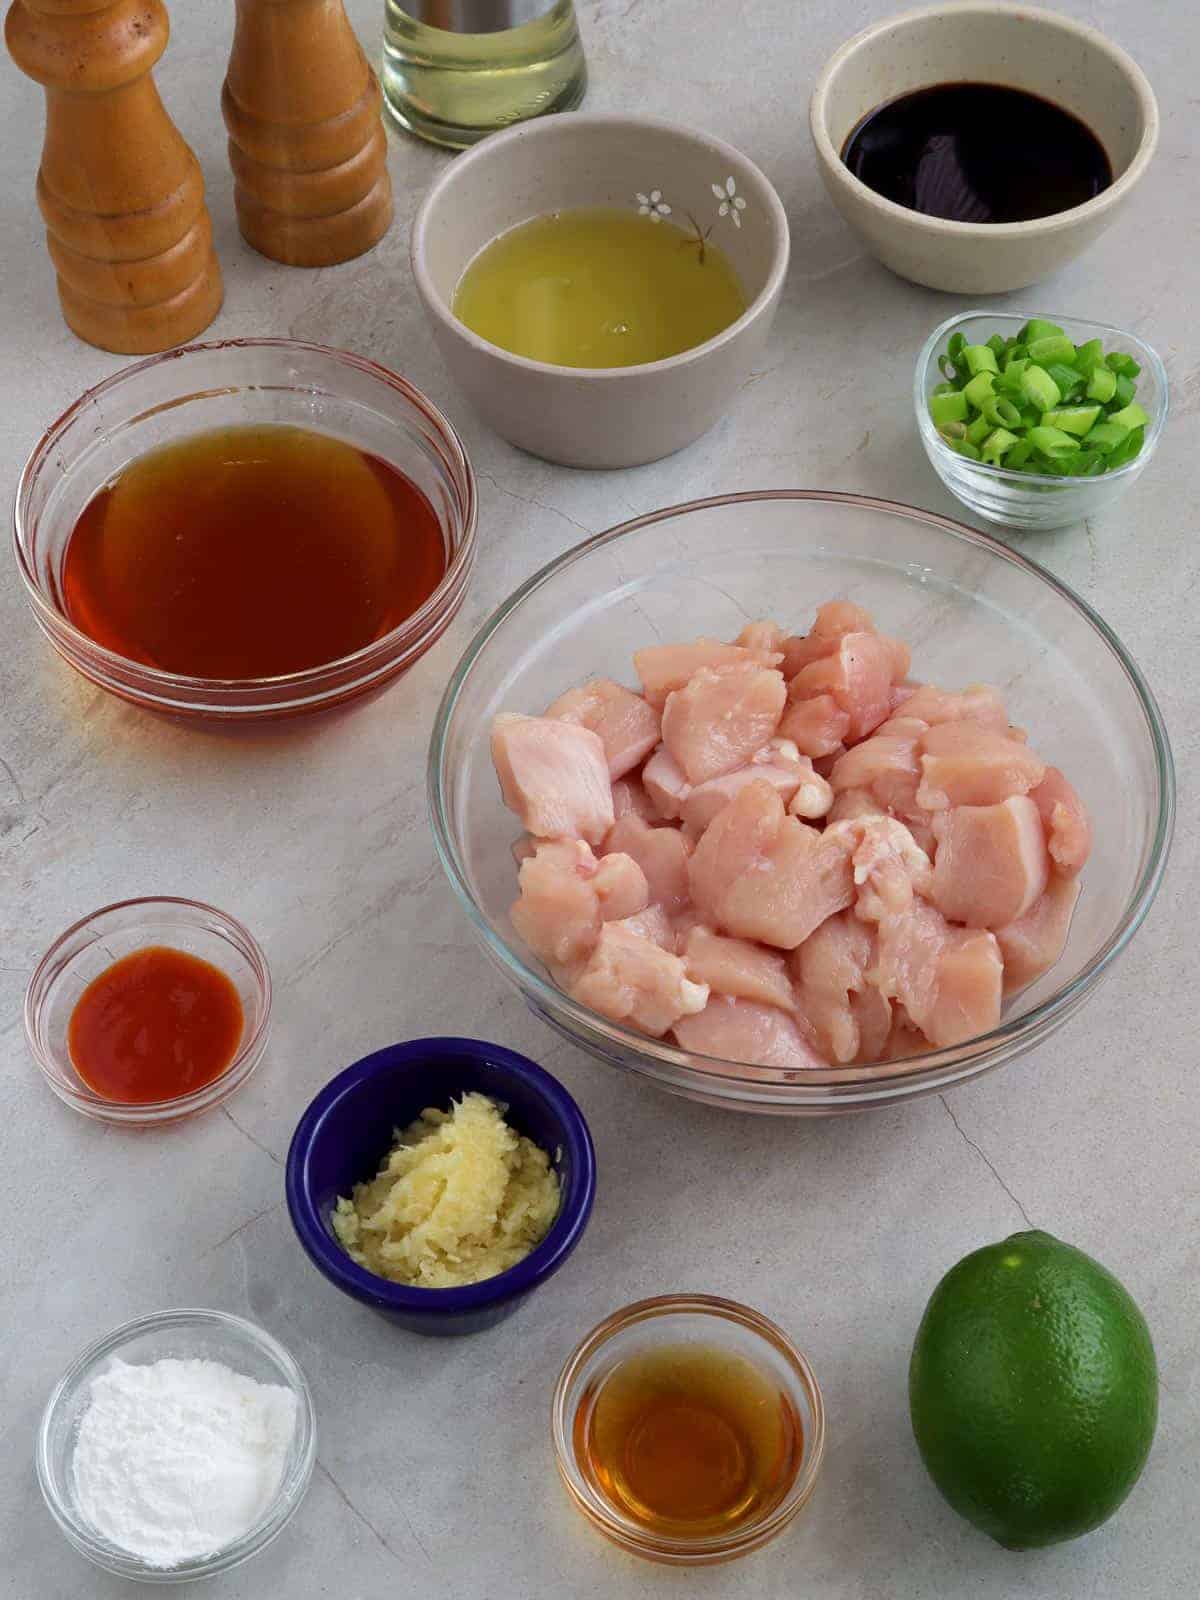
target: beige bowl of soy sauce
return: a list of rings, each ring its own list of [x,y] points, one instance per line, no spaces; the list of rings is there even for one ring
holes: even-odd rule
[[[1096,30],[1055,13],[986,0],[966,0],[890,17],[854,36],[833,55],[818,78],[810,103],[810,127],[823,180],[836,207],[873,255],[903,278],[941,290],[971,294],[1007,292],[1034,283],[1072,261],[1111,223],[1144,174],[1157,145],[1159,120],[1155,96],[1143,72],[1128,55]]]

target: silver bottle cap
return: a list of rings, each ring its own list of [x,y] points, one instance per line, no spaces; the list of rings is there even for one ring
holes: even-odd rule
[[[552,9],[559,0],[399,0],[399,8],[414,21],[435,28],[457,33],[493,33],[509,30],[536,20]]]

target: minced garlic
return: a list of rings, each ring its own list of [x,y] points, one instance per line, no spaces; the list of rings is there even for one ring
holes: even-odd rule
[[[487,1096],[472,1091],[446,1111],[428,1107],[406,1130],[396,1132],[395,1142],[376,1177],[354,1186],[352,1198],[339,1198],[332,1220],[339,1242],[359,1265],[388,1280],[416,1287],[445,1288],[471,1284],[503,1272],[524,1258],[542,1240],[557,1215],[560,1197],[558,1179],[546,1152],[505,1122],[500,1107]]]

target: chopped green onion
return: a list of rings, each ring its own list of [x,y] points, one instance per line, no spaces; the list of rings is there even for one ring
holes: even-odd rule
[[[1122,408],[1130,404],[1134,397],[1136,386],[1132,378],[1123,373],[1117,373],[1114,399],[1117,407]]]
[[[998,334],[993,334],[986,342],[988,349],[989,347],[998,358],[1005,354],[1006,344],[1004,337]]]
[[[1107,421],[1111,424],[1124,427],[1128,430],[1138,427],[1143,427],[1149,420],[1147,413],[1136,401],[1131,401],[1120,410],[1113,412],[1108,415]]]
[[[1114,470],[1132,460],[1141,450],[1144,440],[1144,428],[1139,426],[1130,431],[1125,438],[1108,457],[1108,469]]]
[[[967,341],[963,333],[959,331],[951,335],[947,345],[946,356],[952,363],[957,362],[966,346]]]
[[[1088,398],[1104,404],[1113,399],[1116,391],[1116,376],[1106,365],[1098,364],[1092,370],[1089,377],[1086,393]]]
[[[1021,414],[1017,407],[1005,397],[993,395],[986,398],[981,409],[983,417],[994,427],[1012,428],[1021,424]]]
[[[1105,454],[1109,454],[1125,441],[1129,431],[1124,425],[1115,424],[1110,420],[1101,420],[1084,437],[1083,442],[1087,448],[1097,450]]]
[[[1060,403],[1062,394],[1055,382],[1045,370],[1031,360],[1022,373],[1020,379],[1020,391],[1022,396],[1041,411],[1052,409]]]
[[[971,406],[977,410],[981,408],[985,399],[993,393],[995,373],[982,369],[966,383],[961,391]]]
[[[969,404],[965,392],[950,389],[950,392],[935,392],[930,398],[930,417],[938,428],[951,421],[965,422],[969,412]]]
[[[1033,454],[1033,447],[1026,436],[1018,439],[1016,444],[1012,446],[1006,457],[1005,466],[1010,470],[1021,470]]]
[[[1107,365],[1114,373],[1134,379],[1140,375],[1141,366],[1132,356],[1124,352],[1116,351],[1108,355],[1105,359]]]
[[[1072,366],[1057,362],[1047,364],[1046,370],[1059,388],[1065,399],[1084,387],[1084,377]]]
[[[946,356],[942,356],[938,362],[938,367],[945,379],[952,381],[958,374],[957,364]]]
[[[1095,367],[1104,363],[1103,345],[1099,339],[1092,339],[1077,347],[1076,357],[1073,364],[1078,371],[1085,376],[1091,373]]]
[[[1058,428],[1042,425],[1030,429],[1028,437],[1035,450],[1050,461],[1058,461],[1080,450],[1080,441]]]
[[[978,461],[980,457],[980,453],[977,447],[964,440],[951,442],[949,447],[962,456]]]
[[[1063,329],[1057,325],[1044,319],[1034,318],[1025,324],[1017,336],[1018,340],[1027,344],[1038,338],[1044,338],[1063,334]]]
[[[1074,363],[1076,356],[1076,348],[1072,341],[1060,332],[1027,340],[1029,358],[1036,363],[1044,365],[1053,362]]]
[[[988,345],[968,345],[963,350],[963,356],[969,372],[974,376],[983,371],[997,373],[999,369],[995,353]]]
[[[983,461],[992,464],[1000,464],[1007,453],[1018,441],[1016,435],[1003,428],[997,428],[985,439],[981,447],[981,457]]]
[[[1043,425],[1058,428],[1062,431],[1080,438],[1087,434],[1101,415],[1101,407],[1096,406],[1073,406],[1045,412],[1042,418]]]
[[[965,438],[974,445],[979,445],[992,430],[992,426],[984,415],[979,415],[966,427]]]

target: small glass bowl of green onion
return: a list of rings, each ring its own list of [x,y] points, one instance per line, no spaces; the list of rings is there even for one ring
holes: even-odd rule
[[[977,309],[951,317],[934,329],[917,359],[914,398],[918,428],[927,455],[944,484],[970,510],[985,521],[1019,529],[1044,531],[1095,516],[1135,481],[1154,454],[1168,411],[1168,386],[1164,365],[1154,350],[1131,333],[1109,325],[1056,315],[1032,316]]]

